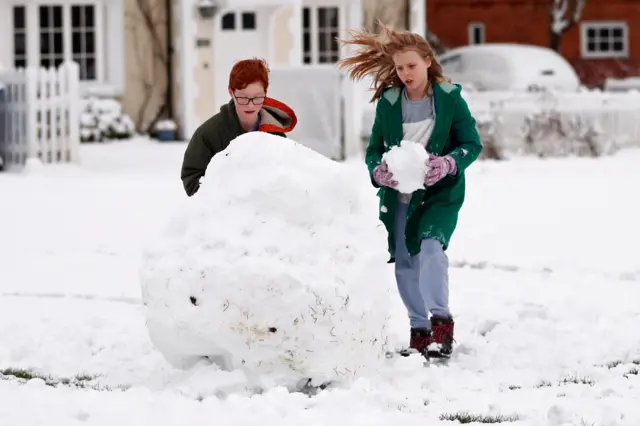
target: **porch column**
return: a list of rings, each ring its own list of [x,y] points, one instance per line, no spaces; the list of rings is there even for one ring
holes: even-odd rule
[[[303,22],[303,9],[304,5],[302,0],[293,0],[291,3],[293,8],[289,25],[290,32],[292,39],[292,45],[291,50],[289,53],[289,65],[294,66],[303,66],[303,47],[302,38],[303,30],[302,32]]]
[[[177,47],[177,59],[179,62],[179,91],[180,95],[179,110],[178,114],[180,118],[181,132],[180,137],[187,140],[191,138],[198,126],[197,117],[195,110],[195,102],[197,95],[197,89],[194,79],[194,74],[196,66],[194,47],[198,22],[194,21],[199,18],[196,14],[195,5],[188,1],[183,1],[178,4],[178,9],[176,14],[179,20],[179,26],[176,30],[180,43]],[[219,15],[215,15],[214,19],[219,19]]]
[[[343,87],[345,111],[344,118],[344,150],[345,158],[349,158],[360,154],[362,150],[361,132],[362,128],[364,97],[366,93],[362,83],[352,81],[345,75],[343,79]],[[350,0],[344,8],[347,18],[346,25],[348,29],[360,30],[364,26],[363,17],[363,5],[362,0]],[[342,57],[353,54],[357,49],[352,46],[343,46],[341,53]],[[346,32],[340,35],[341,38],[347,37]]]
[[[412,33],[416,33],[426,38],[426,32],[427,28],[426,21],[426,2],[429,0],[409,0],[410,14],[410,22],[409,29]]]

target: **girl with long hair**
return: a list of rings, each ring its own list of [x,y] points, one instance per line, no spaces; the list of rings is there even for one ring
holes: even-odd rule
[[[395,275],[400,296],[408,312],[410,327],[410,349],[418,351],[428,357],[449,357],[452,353],[454,338],[454,320],[449,308],[448,258],[445,253],[457,224],[458,216],[465,197],[465,170],[480,154],[482,147],[475,120],[461,94],[461,86],[450,82],[445,76],[430,44],[418,34],[394,31],[382,25],[384,39],[365,32],[352,32],[352,40],[340,40],[343,44],[360,46],[359,52],[340,61],[338,67],[348,70],[351,79],[358,80],[368,76],[373,78],[374,94],[370,102],[377,102],[375,117],[365,159],[373,186],[379,189],[379,216],[388,233],[389,263],[395,263]],[[393,189],[398,185],[381,156],[403,140],[409,140],[423,144],[428,153],[428,171],[423,188],[408,195]]]

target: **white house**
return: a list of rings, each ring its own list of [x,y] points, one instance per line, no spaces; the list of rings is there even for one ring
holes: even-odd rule
[[[176,46],[177,60],[180,66],[179,94],[181,107],[180,121],[186,137],[230,99],[227,90],[229,73],[235,61],[252,57],[266,58],[271,68],[269,95],[291,105],[298,117],[298,124],[291,137],[333,158],[341,158],[357,148],[360,120],[360,87],[342,77],[335,64],[345,52],[334,38],[347,36],[346,29],[362,27],[362,0],[203,0],[195,5],[186,2],[182,3],[178,19],[179,42]]]
[[[221,105],[229,101],[227,88],[230,69],[235,61],[255,56],[265,58],[271,66],[271,84],[269,95],[289,104],[297,114],[299,122],[291,137],[333,158],[343,158],[359,151],[363,110],[366,101],[370,96],[364,84],[350,82],[334,64],[348,52],[336,42],[335,37],[346,38],[348,29],[360,29],[363,25],[363,1],[357,0],[199,0],[196,7],[184,1],[180,12],[180,41],[176,49],[181,69],[180,92],[182,125],[186,136],[190,135],[200,123],[217,111]],[[411,31],[426,34],[426,0],[410,0]]]
[[[290,105],[298,116],[298,124],[291,137],[333,158],[344,158],[358,150],[362,124],[362,110],[369,95],[362,84],[352,83],[334,65],[346,52],[334,39],[347,36],[347,30],[362,28],[363,0],[173,0],[172,16],[173,76],[174,108],[182,138],[188,139],[198,126],[229,100],[227,90],[229,71],[236,60],[257,56],[267,60],[271,69],[270,95]],[[108,95],[121,99],[126,111],[132,115],[139,110],[143,93],[150,87],[158,92],[145,101],[150,105],[159,105],[165,83],[148,43],[140,45],[143,34],[137,21],[128,22],[139,6],[137,0],[0,0],[0,63],[6,67],[39,66],[57,66],[64,60],[74,60],[80,65],[80,93]],[[411,0],[411,30],[425,34],[425,0]],[[164,13],[165,0],[141,0],[155,5]],[[142,82],[139,74],[157,74],[161,77]],[[142,53],[148,54],[148,59],[139,60]]]
[[[86,93],[90,90],[98,91],[116,96],[121,95],[125,87],[125,77],[123,60],[125,31],[123,23],[124,11],[124,0],[0,0],[0,65],[8,68],[32,66],[58,66],[65,60],[77,61],[80,70],[81,90]]]

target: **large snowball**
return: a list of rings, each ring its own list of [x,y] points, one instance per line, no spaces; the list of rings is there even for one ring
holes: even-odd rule
[[[357,377],[379,367],[384,361],[390,285],[386,237],[378,223],[376,205],[366,198],[370,191],[366,169],[359,170],[356,177],[353,169],[329,159],[291,140],[263,133],[249,133],[234,140],[226,150],[213,157],[199,190],[175,216],[168,229],[146,252],[141,274],[143,299],[147,309],[147,324],[152,341],[169,362],[180,368],[188,368],[205,355],[230,369],[243,369],[248,375],[265,377],[281,385],[294,385],[301,380],[312,379],[314,383]]]
[[[424,182],[428,169],[427,165],[428,155],[424,145],[412,141],[402,140],[400,145],[394,146],[383,155],[383,160],[387,163],[389,171],[393,174],[393,179],[397,181],[398,185],[395,189],[402,193],[409,194],[424,188]]]

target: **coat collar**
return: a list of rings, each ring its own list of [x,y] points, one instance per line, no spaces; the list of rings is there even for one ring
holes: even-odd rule
[[[433,94],[436,98],[444,96],[448,96],[461,87],[459,85],[446,82],[442,82],[440,83],[436,83],[432,86],[433,88]],[[382,98],[385,99],[393,106],[400,98],[404,85],[400,86],[393,86],[386,89],[385,90],[382,95]]]
[[[441,155],[444,147],[449,127],[450,128],[453,117],[453,109],[455,106],[454,93],[460,90],[460,85],[445,82],[433,84],[433,91],[435,110],[435,123],[433,131],[427,144],[427,151],[436,155]],[[381,96],[391,105],[391,113],[389,118],[398,122],[398,130],[400,134],[395,137],[399,143],[402,138],[402,112],[400,98],[402,92],[403,86],[396,86],[386,89]]]

